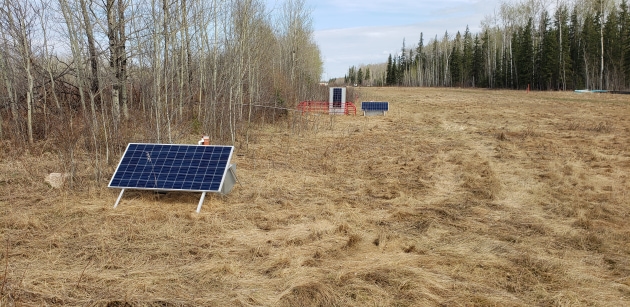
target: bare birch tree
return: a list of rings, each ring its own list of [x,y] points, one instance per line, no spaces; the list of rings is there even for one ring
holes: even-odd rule
[[[32,32],[35,27],[35,22],[38,9],[32,2],[13,2],[8,0],[4,0],[0,9],[2,16],[2,28],[6,30],[13,41],[17,49],[22,67],[26,75],[26,81],[25,100],[27,111],[27,130],[28,142],[32,144],[34,142],[33,131],[34,86],[34,71],[33,64],[34,56],[32,48]]]
[[[57,110],[61,109],[61,105],[57,94],[56,85],[56,80],[54,74],[54,62],[52,58],[50,47],[48,41],[48,31],[47,29],[49,25],[48,20],[48,12],[51,8],[51,4],[46,1],[42,1],[42,9],[39,16],[40,24],[42,32],[43,42],[43,59],[45,63],[43,68],[47,71],[48,82],[50,82],[51,90],[51,94],[55,103]]]
[[[9,61],[10,53],[8,39],[5,31],[0,31],[2,36],[2,51],[0,61],[0,73],[2,74],[5,87],[7,94],[8,106],[9,104],[12,120],[16,126],[19,117],[18,112],[17,101],[15,93],[13,78],[13,68]]]
[[[99,92],[98,56],[92,23],[93,23],[88,12],[88,5],[87,0],[79,0],[82,16],[82,22],[86,37],[91,71],[91,75],[89,77],[91,81],[91,92],[94,96]],[[90,11],[92,10],[91,6],[92,2],[89,2],[90,7]]]
[[[128,4],[123,0],[106,0],[105,8],[107,19],[107,34],[109,45],[110,61],[109,59],[110,73],[113,78],[113,82],[111,96],[112,112],[116,129],[120,120],[121,114],[121,105],[122,107],[122,114],[126,120],[129,117],[127,101],[127,89],[126,85],[127,79],[127,63],[126,46],[127,42],[126,29],[126,20],[125,11]]]

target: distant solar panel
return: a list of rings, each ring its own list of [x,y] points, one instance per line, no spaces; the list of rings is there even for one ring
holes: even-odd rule
[[[116,207],[125,189],[203,192],[202,199],[198,207],[198,212],[206,192],[220,192],[227,172],[234,147],[230,146],[177,145],[171,144],[156,144],[130,143],[122,157],[108,187],[123,189],[116,203]]]
[[[362,102],[361,105],[361,109],[364,111],[388,111],[388,106],[389,106],[388,102]]]
[[[341,108],[342,106],[343,93],[343,89],[341,88],[333,88],[333,98],[332,96],[333,106],[335,108]]]

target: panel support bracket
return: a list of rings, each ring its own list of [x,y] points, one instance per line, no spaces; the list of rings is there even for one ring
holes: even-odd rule
[[[202,194],[196,210],[196,213],[200,213],[201,208],[206,195],[206,192],[202,192]]]
[[[120,201],[125,190],[126,189],[122,189],[117,199],[113,208],[116,208],[118,205]]]

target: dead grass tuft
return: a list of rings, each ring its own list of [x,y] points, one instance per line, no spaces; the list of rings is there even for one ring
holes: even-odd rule
[[[346,243],[343,248],[346,249],[350,249],[354,248],[362,241],[362,237],[360,235],[356,234],[351,234],[348,238],[347,242]]]
[[[604,241],[599,234],[595,233],[591,231],[586,231],[584,232],[580,232],[573,234],[569,234],[564,237],[559,239],[560,243],[564,246],[567,246],[579,250],[595,252],[601,252],[604,247]]]
[[[466,161],[463,165],[463,182],[462,187],[470,192],[473,197],[484,200],[493,200],[497,196],[501,189],[500,183],[497,179],[493,170],[488,161],[480,161],[481,159],[480,155],[475,155]]]
[[[581,228],[587,230],[588,230],[592,229],[593,225],[592,221],[587,217],[583,216],[580,216],[572,225],[575,227]]]
[[[283,257],[282,258],[274,260],[272,260],[269,264],[265,265],[265,269],[261,271],[263,274],[273,278],[281,277],[282,275],[282,270],[285,269],[289,268],[291,264],[291,260],[289,258]]]
[[[349,232],[350,228],[350,227],[347,223],[343,223],[339,225],[336,230],[338,231],[336,232],[343,234],[347,234]]]
[[[508,139],[507,135],[506,135],[505,131],[502,131],[498,133],[496,137],[498,139],[496,140],[503,141],[507,141]]]
[[[413,244],[409,245],[405,245],[402,249],[405,253],[409,253],[416,252],[416,246]]]
[[[528,254],[520,254],[510,258],[513,267],[506,277],[506,289],[512,293],[517,293],[533,291],[538,291],[542,289],[548,291],[556,289],[561,287],[565,274],[562,268],[548,260],[534,257]]]
[[[614,130],[614,126],[611,122],[607,121],[593,122],[589,121],[587,122],[569,122],[566,127],[567,130],[576,131],[584,131],[602,133],[610,133]]]
[[[333,288],[329,285],[318,282],[308,282],[303,284],[297,285],[292,287],[281,295],[279,301],[278,306],[311,306],[324,307],[343,306],[342,301]]]

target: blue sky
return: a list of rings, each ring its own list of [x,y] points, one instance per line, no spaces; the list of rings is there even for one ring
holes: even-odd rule
[[[434,37],[442,38],[446,31],[453,35],[458,31],[463,33],[467,25],[473,33],[478,32],[482,20],[499,8],[500,0],[448,0],[434,1],[412,0],[384,0],[380,1],[362,0],[322,0],[316,1],[306,0],[307,6],[311,11],[315,39],[321,50],[324,66],[323,81],[335,77],[343,77],[351,66],[355,65],[381,63],[386,61],[389,54],[395,54],[401,49],[404,38],[408,47],[417,45],[422,31],[425,44]],[[267,0],[281,6],[282,1]]]

